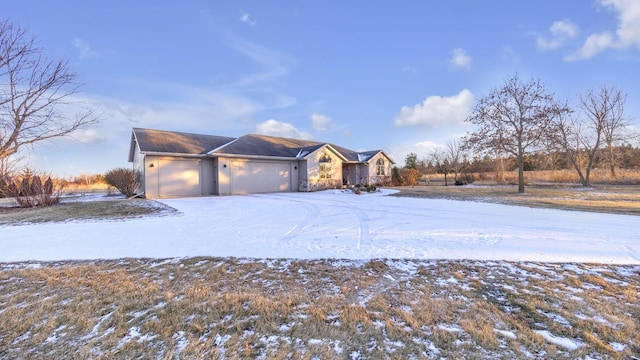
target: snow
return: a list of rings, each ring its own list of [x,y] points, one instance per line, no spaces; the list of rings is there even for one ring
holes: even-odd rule
[[[505,330],[495,329],[496,332],[505,337],[511,339],[517,339],[517,338],[516,334],[512,331]]]
[[[620,352],[624,351],[627,345],[615,342],[610,343],[610,345],[614,350]]]
[[[635,216],[510,206],[485,203],[386,196],[391,190],[359,195],[337,189],[312,193],[281,193],[238,196],[181,198],[160,200],[181,213],[175,216],[149,217],[118,221],[83,221],[0,227],[0,262],[105,259],[136,257],[155,258],[173,258],[199,256],[314,259],[321,258],[361,259],[382,258],[499,260],[557,262],[581,262],[615,264],[640,264],[639,218]]]
[[[559,346],[563,347],[568,350],[573,351],[585,345],[582,342],[577,340],[563,337],[556,336],[545,330],[534,330],[534,332],[540,335],[544,338],[549,342]]]

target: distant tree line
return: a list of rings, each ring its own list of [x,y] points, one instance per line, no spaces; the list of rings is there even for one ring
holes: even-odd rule
[[[413,183],[404,179],[393,182],[397,185],[417,185],[417,179],[423,175],[434,174],[447,175],[450,181],[445,180],[447,185],[456,183],[461,184],[472,182],[470,174],[508,172],[518,170],[517,161],[513,156],[500,158],[486,154],[481,156],[470,156],[464,154],[461,161],[454,162],[443,156],[445,152],[436,150],[420,159],[414,152],[407,155],[405,166],[394,171],[406,177],[410,168],[416,171],[413,175],[416,179]],[[549,152],[538,152],[524,157],[523,164],[523,171],[539,171],[574,170],[571,162],[559,151],[551,151]],[[613,146],[615,163],[614,169],[636,170],[640,171],[640,147],[636,147],[631,144],[626,144],[621,146]],[[594,169],[605,169],[611,171],[609,152],[604,150],[596,153],[594,157]],[[499,175],[496,181],[500,182]]]
[[[420,174],[443,174],[447,186],[452,175],[454,184],[462,184],[471,180],[469,174],[496,171],[498,183],[502,181],[501,174],[505,171],[518,171],[518,192],[524,192],[524,171],[573,169],[577,174],[583,186],[591,186],[591,171],[596,168],[607,168],[612,178],[616,177],[616,169],[640,169],[640,150],[633,144],[638,144],[640,137],[632,131],[632,120],[625,115],[624,110],[627,95],[618,88],[603,85],[598,89],[578,94],[576,105],[572,106],[567,102],[559,102],[540,80],[522,81],[517,74],[506,81],[503,86],[495,89],[478,101],[466,121],[476,126],[476,130],[462,138],[448,141],[445,150],[437,150],[420,160],[415,152],[406,156],[404,168]]]

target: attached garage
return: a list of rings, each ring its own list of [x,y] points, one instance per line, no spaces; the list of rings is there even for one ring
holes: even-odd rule
[[[230,162],[230,169],[229,173],[230,181],[230,190],[231,194],[247,194],[254,193],[285,192],[292,191],[291,178],[291,162],[271,162],[249,161],[234,160]]]
[[[202,159],[178,158],[147,156],[145,163],[144,179],[146,191],[145,195],[150,198],[165,197],[192,196],[203,195]]]
[[[185,196],[202,195],[202,187],[200,179],[201,171],[200,160],[190,159],[159,159],[159,197]]]

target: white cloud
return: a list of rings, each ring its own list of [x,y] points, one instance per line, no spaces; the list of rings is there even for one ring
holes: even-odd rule
[[[550,35],[551,33],[551,38],[538,37],[536,41],[537,47],[542,50],[547,50],[556,49],[562,46],[569,39],[573,38],[577,36],[579,32],[578,26],[570,21],[555,21],[549,29]]]
[[[99,56],[99,53],[93,50],[87,42],[82,39],[78,38],[75,38],[73,42],[73,46],[77,49],[79,50],[79,60],[94,58]]]
[[[407,145],[400,145],[392,147],[389,151],[390,156],[397,162],[397,166],[402,167],[404,163],[406,156],[410,153],[416,153],[418,160],[426,159],[431,154],[436,150],[443,150],[446,148],[445,145],[440,144],[430,141],[425,141]]]
[[[563,58],[567,61],[583,60],[588,59],[609,48],[613,46],[615,40],[613,35],[609,33],[602,33],[598,34],[593,34],[589,36],[586,40],[584,45],[577,51]]]
[[[608,49],[615,49],[622,50],[634,47],[640,50],[640,3],[636,0],[599,0],[600,5],[613,12],[617,13],[618,25],[614,35],[611,31],[589,34],[582,47],[573,53],[565,57],[565,61],[586,60]]]
[[[256,129],[257,133],[265,135],[276,136],[280,137],[302,139],[309,140],[313,137],[309,133],[299,130],[295,126],[291,124],[278,121],[274,119],[270,119],[262,123],[256,124]]]
[[[255,19],[253,19],[251,15],[247,13],[243,13],[240,18],[240,21],[247,24],[251,26],[255,26],[257,23]]]
[[[331,125],[332,123],[332,118],[329,117],[325,115],[317,113],[315,113],[311,115],[313,129],[317,131],[327,131]]]
[[[80,129],[75,131],[70,134],[70,137],[82,143],[88,144],[89,143],[98,143],[103,141],[107,139],[107,136],[103,133],[91,128],[92,129],[86,128],[88,129]]]
[[[432,96],[427,97],[423,102],[412,107],[406,106],[402,107],[399,114],[394,118],[394,125],[398,127],[403,126],[414,126],[418,125],[439,126],[462,123],[470,112],[474,102],[474,96],[469,90],[465,89],[458,94],[450,97]]]
[[[618,43],[617,45],[624,48],[632,46],[640,47],[640,3],[636,0],[601,0],[602,5],[618,13],[619,24],[616,33],[618,37]]]
[[[452,56],[449,62],[454,68],[461,69],[469,70],[471,63],[471,57],[467,54],[465,50],[460,48],[452,50]]]

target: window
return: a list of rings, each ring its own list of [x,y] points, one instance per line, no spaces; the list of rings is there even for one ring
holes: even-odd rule
[[[331,179],[332,177],[331,170],[331,166],[332,158],[325,151],[322,156],[319,158],[320,168],[320,179]]]
[[[320,163],[320,178],[323,179],[331,179],[332,176],[331,171],[331,164],[329,163]]]
[[[385,174],[385,163],[383,158],[379,158],[376,163],[376,174],[379,176],[384,176]]]

